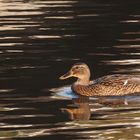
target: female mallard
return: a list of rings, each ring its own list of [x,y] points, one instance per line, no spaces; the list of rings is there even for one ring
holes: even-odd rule
[[[115,96],[132,95],[139,93],[140,93],[140,76],[128,75],[123,75],[117,74],[104,76],[100,78],[93,80],[95,81],[90,81],[90,71],[88,66],[84,63],[78,63],[74,65],[73,65],[69,72],[60,77],[61,80],[66,79],[70,77],[76,77],[78,78],[76,82],[71,87],[74,92],[80,95],[87,96]]]

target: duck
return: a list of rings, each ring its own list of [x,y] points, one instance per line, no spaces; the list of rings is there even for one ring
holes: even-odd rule
[[[71,69],[65,74],[59,77],[60,80],[63,80],[72,77],[76,77],[77,79],[72,85],[71,87],[72,91],[78,95],[85,96],[120,96],[135,95],[139,94],[140,96],[140,76],[138,75],[134,75],[116,74],[108,75],[100,77],[91,81],[90,79],[91,75],[90,69],[89,68],[87,64],[83,63],[77,63],[73,65],[72,65]]]

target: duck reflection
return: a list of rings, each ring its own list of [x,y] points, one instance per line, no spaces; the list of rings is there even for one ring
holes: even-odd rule
[[[124,106],[128,108],[133,106],[134,107],[138,107],[140,104],[140,96],[136,95],[138,94],[131,96],[133,95],[121,96],[114,96],[94,97],[84,96],[75,94],[71,89],[71,86],[63,86],[65,87],[54,88],[49,90],[51,91],[53,96],[51,97],[64,100],[65,99],[70,100],[70,104],[68,104],[66,108],[60,108],[61,112],[66,114],[70,120],[78,120],[80,121],[92,119],[91,114],[92,116],[93,110],[95,114],[99,107],[99,111],[102,107],[124,107]]]
[[[72,99],[72,104],[70,105],[66,108],[61,108],[61,110],[62,112],[67,114],[70,120],[89,120],[90,118],[91,113],[90,110],[89,101],[89,97],[81,96],[78,97],[80,98],[76,98]]]

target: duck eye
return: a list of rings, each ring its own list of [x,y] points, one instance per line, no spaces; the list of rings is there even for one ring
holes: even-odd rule
[[[79,67],[75,67],[76,70],[80,68]]]

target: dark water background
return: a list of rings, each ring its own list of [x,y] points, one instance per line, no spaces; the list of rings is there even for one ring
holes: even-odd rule
[[[92,78],[96,78],[108,74],[120,73],[125,74],[140,74],[140,0],[64,0],[57,0],[53,1],[45,0],[0,0],[0,139],[13,139],[17,140],[22,139],[36,140],[61,139],[77,139],[114,140],[140,140],[140,100],[137,98],[128,101],[129,105],[124,105],[123,101],[119,104],[113,100],[113,104],[108,100],[93,99],[81,106],[87,109],[87,114],[89,112],[88,108],[90,104],[90,121],[83,118],[79,121],[70,121],[69,114],[65,112],[62,108],[66,108],[73,105],[72,100],[54,96],[51,89],[55,90],[63,86],[70,85],[74,80],[59,81],[58,77],[69,69],[71,65],[77,62],[86,62],[92,70]]]

